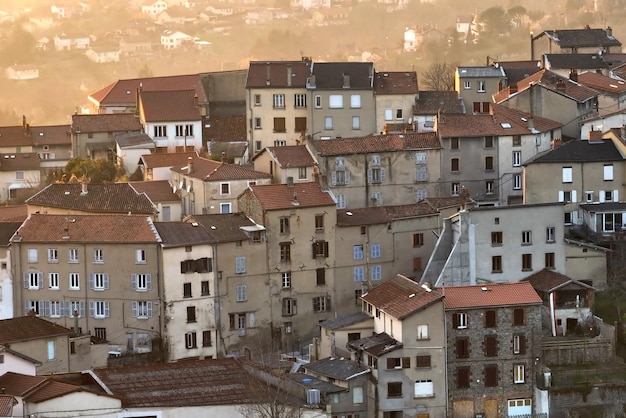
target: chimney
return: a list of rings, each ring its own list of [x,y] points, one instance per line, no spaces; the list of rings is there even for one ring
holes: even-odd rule
[[[27,120],[25,115],[23,115],[22,118],[22,125],[23,129],[26,129],[27,124]]]
[[[316,87],[316,78],[315,74],[311,74],[307,79],[306,87],[308,88],[315,89]]]
[[[509,94],[517,93],[518,91],[518,87],[516,83],[508,86]]]
[[[226,162],[226,157],[227,159],[226,152],[223,151],[221,154],[221,158],[220,161],[222,162]]]
[[[187,160],[187,174],[191,174],[193,171],[193,159],[190,155]]]
[[[569,74],[570,81],[571,80],[575,82],[578,82],[578,74],[576,69],[572,69]]]
[[[346,73],[343,73],[343,88],[350,88],[350,75]]]
[[[566,88],[566,82],[560,78],[556,80],[556,87],[557,91],[561,92],[565,92]]]
[[[613,36],[612,34],[612,30],[611,26],[607,26],[606,31],[605,29],[607,36],[607,37],[611,38]]]
[[[287,67],[287,86],[290,87],[292,86],[292,68],[291,64],[288,64]]]
[[[330,337],[330,345],[331,343],[330,351],[330,355],[331,359],[337,358],[336,357],[336,348],[335,333],[336,332],[332,331]]]
[[[78,310],[75,309],[73,312],[74,322],[74,332],[76,335],[80,335],[79,332],[78,320],[79,316]]]
[[[88,192],[88,184],[86,182],[82,182],[81,185],[81,195],[86,195]]]
[[[533,131],[534,129],[534,118],[531,116],[527,118],[527,126],[530,131]]]
[[[268,62],[266,66],[266,86],[270,86],[270,63]]]
[[[293,187],[294,185],[293,177],[292,176],[288,176],[286,179],[286,183],[288,187]],[[294,200],[297,200],[297,196],[295,196],[294,195]],[[295,193],[293,194],[295,195]]]
[[[603,136],[602,131],[598,130],[593,130],[589,131],[589,136],[588,138],[589,142],[602,142],[603,140]]]
[[[556,138],[552,140],[552,149],[555,149],[562,145],[562,139],[560,138]]]

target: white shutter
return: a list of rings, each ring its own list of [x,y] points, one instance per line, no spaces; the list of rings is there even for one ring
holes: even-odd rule
[[[577,194],[576,190],[572,190],[574,191],[571,191],[571,201],[573,202],[577,202]]]
[[[92,272],[89,276],[89,285],[90,289],[94,289],[95,285],[95,274],[93,273]]]
[[[255,314],[254,312],[250,312],[249,314],[248,312],[248,327],[251,328],[255,327]]]
[[[613,202],[619,202],[619,192],[618,190],[614,190],[613,193]]]
[[[105,289],[109,289],[109,277],[108,273],[105,273],[104,276],[104,287]]]
[[[350,183],[350,171],[346,170],[345,173],[345,183],[346,185]]]
[[[92,317],[93,319],[95,312],[94,313],[94,308],[95,302],[94,301],[90,301],[89,303],[90,317]]]
[[[151,274],[147,274],[146,281],[147,290],[151,290]]]
[[[559,191],[558,194],[558,201],[560,202],[564,202],[564,193],[563,191]]]
[[[599,202],[601,203],[605,202],[605,191],[600,191],[599,194]]]
[[[572,224],[576,225],[578,224],[577,222],[578,218],[578,214],[575,210],[573,213],[572,211]]]
[[[132,313],[132,317],[138,317],[138,302],[136,301],[132,301],[132,309],[131,307]]]
[[[380,168],[380,179],[381,183],[384,182],[385,178],[385,170],[384,168]]]
[[[138,289],[137,288],[137,274],[131,274],[131,288],[134,290]]]
[[[148,301],[146,305],[147,307],[147,315],[148,317],[152,317],[153,310],[152,307],[152,302],[150,301]]]
[[[110,303],[107,301],[104,302],[105,313],[105,317],[109,317],[110,315]]]
[[[331,173],[331,185],[334,186],[336,185],[336,173],[337,172],[333,171]]]

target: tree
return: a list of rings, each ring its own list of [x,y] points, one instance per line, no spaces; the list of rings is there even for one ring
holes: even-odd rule
[[[423,83],[427,90],[442,91],[450,91],[454,90],[454,73],[456,65],[451,64],[445,63],[433,63],[426,69],[422,77]]]
[[[502,6],[493,6],[481,12],[479,19],[486,27],[486,32],[487,32],[493,35],[498,35],[502,34],[507,33],[510,27],[509,21],[507,16]]]
[[[151,69],[148,65],[147,63],[144,63],[142,67],[140,69],[138,73],[138,77],[141,78],[149,78],[153,77],[153,73]]]
[[[49,177],[48,182],[55,182],[86,181],[92,183],[98,183],[111,182],[115,181],[118,176],[118,169],[114,163],[102,158],[93,160],[86,158],[73,158],[68,161],[64,170],[59,172],[52,173]]]

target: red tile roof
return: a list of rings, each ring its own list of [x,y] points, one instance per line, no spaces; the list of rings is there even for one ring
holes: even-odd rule
[[[413,204],[392,206],[383,206],[367,208],[349,209],[337,210],[337,226],[343,226],[368,225],[390,222],[395,219],[402,219],[433,215],[438,215],[438,211],[427,202],[424,201]]]
[[[561,287],[569,283],[575,283],[581,287],[586,287],[592,290],[592,287],[580,282],[574,280],[553,270],[547,269],[542,269],[542,270],[529,276],[522,280],[528,282],[537,290],[543,292],[552,292]]]
[[[13,372],[8,372],[0,376],[0,387],[4,388],[6,395],[23,396],[27,394],[35,388],[46,383],[47,378],[42,376],[35,376],[25,375]]]
[[[374,88],[377,95],[404,94],[418,94],[418,86],[417,73],[413,71],[414,72],[375,72]]]
[[[290,86],[294,88],[298,88],[302,89],[306,87],[307,78],[310,74],[309,66],[306,62],[300,61],[286,61],[254,62],[254,61],[249,64],[248,74],[246,82],[246,88],[266,88],[289,87],[288,76],[288,68],[291,68],[291,77]]]
[[[17,405],[18,403],[17,399],[10,395],[0,395],[0,417],[13,417],[13,407]]]
[[[578,75],[578,82],[588,87],[605,92],[619,95],[626,92],[626,82],[619,80],[617,80],[607,76],[593,72],[586,72]]]
[[[252,185],[246,190],[245,194],[250,194],[257,199],[264,210],[274,210],[326,206],[335,206],[336,204],[328,192],[322,190],[318,184],[313,181],[308,183],[297,183],[292,186],[284,184],[258,185]]]
[[[98,91],[90,95],[89,99],[97,103],[101,106],[112,106],[116,105],[133,106],[136,104],[136,92],[140,85],[143,91],[163,91],[194,90],[198,97],[198,104],[204,104],[208,103],[205,91],[201,82],[201,77],[197,74],[191,74],[189,75],[181,75],[143,78],[119,80],[112,83]]]
[[[35,153],[8,153],[6,154],[0,154],[0,171],[5,172],[10,172],[20,170],[39,170],[40,166],[40,161],[39,156]]]
[[[139,132],[143,129],[139,118],[133,114],[91,114],[87,115],[73,115],[71,128],[72,132],[79,133],[119,132]],[[133,104],[135,97],[133,94]]]
[[[0,128],[0,143],[4,146],[28,146],[32,145],[31,137],[29,137],[25,129],[21,126],[4,126]]]
[[[179,164],[172,167],[173,171],[195,178],[205,181],[240,180],[268,179],[272,177],[270,174],[258,171],[238,165],[220,162],[197,156],[192,156],[192,172],[188,173],[188,163],[183,165]]]
[[[38,339],[42,339],[56,336],[71,335],[73,332],[69,329],[35,316],[24,316],[10,319],[0,320],[0,344],[9,345],[11,343]]]
[[[194,157],[198,155],[194,150],[193,152],[165,153],[159,153],[142,155],[141,159],[145,167],[148,168],[171,167],[175,165],[187,163],[188,157]]]
[[[13,237],[11,241],[32,242],[88,242],[131,243],[155,243],[160,241],[151,220],[148,216],[134,215],[55,215],[31,214]]]
[[[376,135],[354,138],[342,138],[327,140],[314,140],[310,142],[312,147],[321,155],[325,156],[332,155],[342,155],[396,151],[405,150],[434,149],[440,149],[441,145],[435,132],[429,132],[425,133],[416,133],[398,134]]]
[[[0,206],[0,221],[5,222],[23,222],[28,216],[28,207],[24,204],[25,205]]]
[[[139,99],[139,107],[145,121],[150,122],[190,122],[202,120],[200,110],[196,104],[194,96],[195,90],[182,90],[180,91],[141,91]]]
[[[517,92],[511,93],[511,88],[504,89],[494,94],[492,99],[497,103],[501,103],[505,101],[509,98],[526,90],[532,85],[537,85],[567,97],[577,102],[584,102],[592,98],[596,97],[598,93],[594,90],[561,76],[556,73],[543,69],[516,83]]]
[[[444,294],[444,298],[445,309],[450,310],[502,306],[540,305],[543,302],[530,283],[526,282],[513,282],[515,283],[494,284],[463,286],[454,286],[436,289]]]
[[[59,125],[55,126],[42,126],[30,127],[30,132],[33,146],[50,145],[71,145],[70,125]]]
[[[208,121],[210,126],[207,128],[205,123],[204,132],[204,139],[207,141],[224,142],[239,141],[243,141],[247,140],[246,115],[236,115],[220,116],[212,115]]]
[[[158,407],[225,405],[247,404],[257,401],[259,394],[250,389],[250,381],[251,377],[237,360],[230,358],[222,359],[195,360],[167,363],[97,369],[90,371],[113,395],[122,399],[122,403],[125,408]]]
[[[419,310],[423,309],[442,299],[443,295],[437,290],[428,291],[416,282],[402,275],[398,274],[397,275],[370,290],[362,296],[362,299],[390,315],[398,319],[403,319]]]
[[[139,193],[145,194],[153,203],[168,202],[180,202],[180,197],[173,192],[173,188],[167,180],[158,180],[154,181],[138,181],[129,183],[131,187],[135,189]]]
[[[265,150],[267,152],[276,160],[279,166],[283,168],[294,167],[312,167],[315,163],[315,161],[308,150],[306,146],[302,145],[295,145],[297,146],[270,147]]]

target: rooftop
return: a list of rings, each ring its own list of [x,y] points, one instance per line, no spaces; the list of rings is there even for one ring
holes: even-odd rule
[[[375,135],[363,137],[347,138],[340,138],[329,140],[313,140],[310,142],[312,147],[322,156],[342,155],[389,152],[404,150],[436,149],[441,148],[436,132],[427,132],[425,133],[416,133]]]
[[[10,319],[0,320],[0,344],[8,345],[12,343],[34,340],[73,334],[72,330],[35,316],[23,316]]]
[[[250,194],[256,198],[261,206],[265,210],[272,210],[289,209],[309,207],[332,206],[336,206],[336,203],[327,191],[322,190],[318,184],[314,182],[296,183],[292,186],[285,184],[255,185],[251,185],[244,193]]]
[[[444,305],[446,310],[465,309],[489,307],[537,305],[542,303],[541,299],[529,282],[514,282],[512,283],[494,284],[463,286],[450,286],[436,289],[445,294]]]

